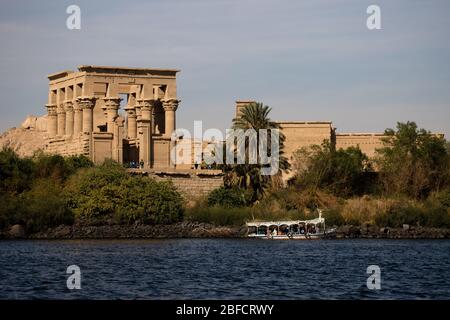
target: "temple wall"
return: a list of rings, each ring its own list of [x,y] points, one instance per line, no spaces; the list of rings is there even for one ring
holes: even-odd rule
[[[154,140],[153,149],[153,168],[168,168],[170,165],[170,139],[159,138],[155,138]]]
[[[113,157],[112,153],[113,147],[113,133],[93,133],[92,143],[91,158],[94,163],[99,164],[103,162],[107,159],[112,159]]]
[[[146,172],[136,169],[128,169],[133,174],[139,174],[146,175],[153,178],[158,181],[171,181],[177,189],[184,197],[187,200],[194,200],[208,195],[211,191],[223,186],[223,173],[219,170],[195,170],[171,171],[156,171]]]
[[[57,154],[64,156],[80,155],[81,154],[85,155],[89,157],[90,155],[90,144],[91,138],[89,134],[82,133],[78,135],[71,138],[63,137],[59,137],[49,138],[47,141],[47,146],[46,150],[48,153]]]
[[[383,144],[382,140],[385,136],[383,134],[379,134],[361,133],[362,134],[354,133],[344,133],[340,134],[336,134],[336,149],[345,149],[351,147],[355,147],[359,146],[362,152],[366,154],[369,158],[373,158],[376,154],[376,149],[382,148]]]
[[[286,138],[284,145],[285,155],[288,159],[291,159],[293,153],[300,148],[316,144],[321,145],[324,140],[331,140],[333,128],[331,122],[276,122],[279,123],[282,131]]]

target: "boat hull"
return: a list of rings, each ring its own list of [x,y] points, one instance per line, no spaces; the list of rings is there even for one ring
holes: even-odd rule
[[[327,238],[334,238],[336,234],[334,229],[333,229],[324,233],[306,234],[278,235],[253,234],[249,234],[248,237],[251,238],[269,240],[315,240]]]

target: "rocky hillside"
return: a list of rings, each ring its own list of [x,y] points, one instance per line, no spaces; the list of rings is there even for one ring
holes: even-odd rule
[[[6,147],[10,147],[20,156],[24,157],[33,155],[34,152],[40,149],[44,149],[46,145],[46,117],[28,116],[19,128],[12,128],[1,134],[0,135],[0,148]]]

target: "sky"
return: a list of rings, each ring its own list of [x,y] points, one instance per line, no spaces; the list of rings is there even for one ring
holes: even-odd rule
[[[174,68],[182,70],[177,77],[178,95],[181,101],[177,114],[177,127],[192,129],[194,120],[202,120],[204,128],[228,128],[234,115],[234,100],[256,100],[272,107],[271,118],[275,120],[310,121],[332,121],[338,132],[383,132],[385,128],[395,127],[397,122],[416,121],[420,127],[450,136],[450,1],[446,0],[333,0],[238,0],[94,1],[48,1],[0,0],[0,132],[20,124],[27,115],[44,115],[48,96],[48,74],[69,69],[74,70],[81,65],[103,65],[137,67]],[[81,30],[68,30],[66,8],[73,3],[81,8]],[[369,30],[366,25],[368,5],[377,4],[381,10],[381,30]]]

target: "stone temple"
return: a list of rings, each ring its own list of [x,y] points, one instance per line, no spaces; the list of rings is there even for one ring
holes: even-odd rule
[[[31,133],[37,139],[30,139],[29,130],[7,133],[0,136],[0,145],[9,145],[27,155],[38,149],[67,156],[72,155],[84,154],[97,164],[107,159],[112,159],[120,163],[144,163],[144,169],[154,169],[158,172],[171,172],[194,168],[194,157],[190,163],[175,166],[170,159],[170,152],[174,144],[193,146],[201,144],[205,147],[209,142],[184,139],[171,140],[171,136],[176,127],[176,112],[180,101],[177,97],[176,75],[180,70],[170,69],[134,68],[82,65],[75,71],[64,71],[48,75],[49,84],[47,116],[40,118],[29,116],[21,127],[35,129]],[[383,146],[383,133],[339,133],[330,121],[298,121],[294,119],[286,121],[278,121],[285,136],[285,154],[290,161],[294,152],[298,149],[316,144],[320,145],[325,140],[329,140],[336,149],[358,146],[369,158],[375,156],[377,149]],[[255,100],[237,100],[235,106],[235,116],[239,115],[241,108]],[[39,134],[44,132],[46,136],[37,142]],[[26,142],[30,140],[36,141],[31,147]]]
[[[144,168],[170,168],[174,165],[170,162],[171,135],[176,126],[176,111],[180,102],[177,98],[176,75],[179,70],[167,69],[125,68],[117,67],[81,65],[76,71],[64,71],[48,75],[49,85],[47,112],[47,152],[65,155],[85,154],[97,163],[109,158],[122,163],[144,161]],[[126,117],[118,112],[122,104]]]

